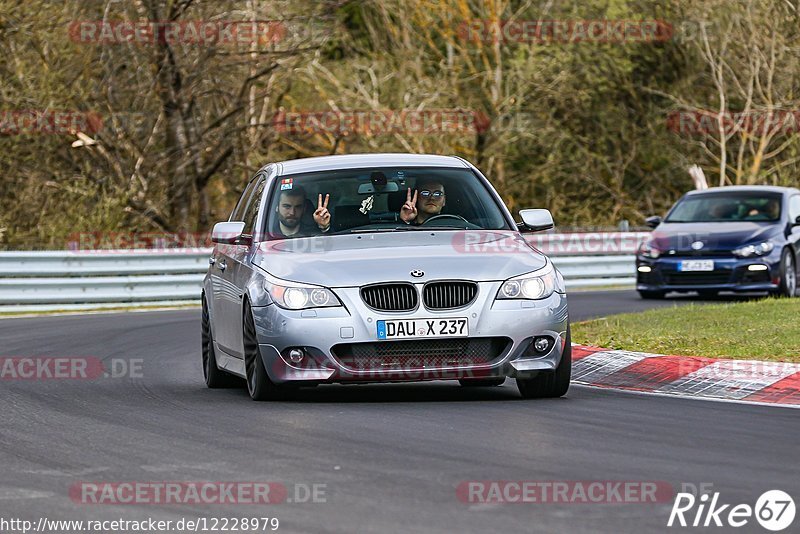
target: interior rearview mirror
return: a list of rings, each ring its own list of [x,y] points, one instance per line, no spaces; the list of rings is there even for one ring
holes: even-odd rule
[[[358,190],[358,194],[365,195],[363,194],[386,193],[391,193],[399,191],[399,185],[395,182],[391,181],[382,186],[378,184],[377,186],[370,183],[363,183],[359,185]]]
[[[554,228],[554,223],[551,212],[546,209],[525,209],[519,211],[519,214],[522,219],[521,225],[518,224],[521,230],[525,230],[533,232],[546,230]]]
[[[214,225],[211,236],[212,242],[222,244],[246,244],[242,238],[242,233],[245,227],[245,222],[220,222]]]

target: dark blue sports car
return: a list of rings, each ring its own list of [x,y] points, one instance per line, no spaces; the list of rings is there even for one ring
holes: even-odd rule
[[[646,222],[654,229],[651,237],[642,244],[637,254],[637,289],[643,298],[663,298],[667,292],[698,292],[704,296],[712,296],[721,291],[751,292],[756,291],[791,297],[797,294],[797,268],[800,263],[800,189],[766,186],[730,186],[690,192],[683,196],[671,209],[664,220],[659,217],[649,217]]]

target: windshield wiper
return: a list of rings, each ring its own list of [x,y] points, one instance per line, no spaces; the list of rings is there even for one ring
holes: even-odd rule
[[[349,233],[367,233],[380,232],[384,232],[405,231],[413,228],[409,226],[399,227],[400,226],[392,228],[385,228],[363,229],[353,229],[349,230]]]
[[[432,230],[439,231],[451,231],[466,230],[470,229],[466,227],[444,226],[432,226],[420,225],[422,226],[417,226],[409,227],[415,230],[422,231]]]

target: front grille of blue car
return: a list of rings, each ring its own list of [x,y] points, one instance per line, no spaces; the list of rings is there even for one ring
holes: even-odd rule
[[[731,278],[731,271],[727,270],[723,271],[697,272],[674,272],[662,273],[667,285],[683,286],[723,284],[729,283]]]

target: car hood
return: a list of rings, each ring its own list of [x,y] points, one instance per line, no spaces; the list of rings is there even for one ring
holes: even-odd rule
[[[352,287],[385,281],[400,281],[423,282],[436,279],[461,279],[479,281],[501,280],[540,269],[546,265],[546,257],[531,247],[518,233],[509,231],[417,231],[386,232],[313,237],[260,243],[253,258],[254,264],[276,277],[287,280],[331,287]],[[411,271],[423,271],[424,276],[412,277]]]
[[[686,251],[693,250],[692,244],[699,241],[704,244],[700,250],[728,250],[757,241],[768,240],[778,232],[776,223],[756,222],[717,222],[715,223],[663,223],[653,231],[651,240],[657,249],[664,250]]]

